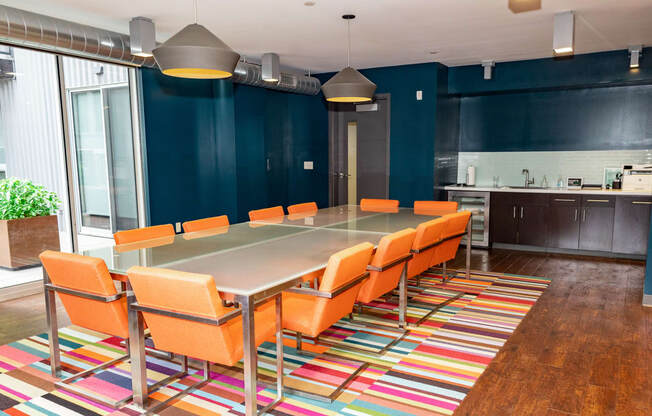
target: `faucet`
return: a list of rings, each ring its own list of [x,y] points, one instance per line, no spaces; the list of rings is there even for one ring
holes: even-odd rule
[[[529,170],[527,169],[523,169],[522,172],[523,175],[525,175],[525,188],[526,188],[530,187],[528,186],[535,183],[535,179],[534,178],[530,179],[529,172]]]

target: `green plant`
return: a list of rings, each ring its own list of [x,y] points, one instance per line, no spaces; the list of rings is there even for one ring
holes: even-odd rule
[[[16,178],[7,178],[0,181],[0,220],[7,220],[51,215],[56,213],[61,202],[56,193],[48,191],[41,185],[36,185],[28,180],[23,180]]]

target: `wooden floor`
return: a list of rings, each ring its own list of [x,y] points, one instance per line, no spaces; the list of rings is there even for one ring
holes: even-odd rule
[[[549,416],[570,415],[652,415],[652,310],[641,307],[644,263],[584,257],[527,253],[503,250],[473,250],[472,269],[549,277],[552,283],[473,388],[455,415],[490,416],[545,415]],[[0,345],[45,331],[46,325],[42,294],[0,304]],[[453,267],[463,267],[464,255],[462,251]],[[62,327],[69,323],[63,312],[60,318]]]

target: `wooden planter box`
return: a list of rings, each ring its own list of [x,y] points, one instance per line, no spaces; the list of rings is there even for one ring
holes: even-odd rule
[[[43,216],[10,220],[0,220],[0,267],[12,269],[16,269],[40,265],[39,254],[46,250],[60,250],[58,223],[56,214],[48,216]]]

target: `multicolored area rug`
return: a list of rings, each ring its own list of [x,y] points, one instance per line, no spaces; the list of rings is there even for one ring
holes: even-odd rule
[[[397,308],[392,299],[380,300],[364,308],[364,314],[354,314],[353,320],[341,320],[316,340],[304,339],[304,350],[330,353],[314,359],[297,353],[293,336],[287,333],[284,345],[286,386],[327,395],[359,367],[348,359],[370,363],[368,367],[357,376],[330,405],[289,395],[269,413],[276,415],[452,415],[487,366],[550,283],[548,279],[504,274],[493,276],[474,274],[467,280],[460,275],[442,285],[441,277],[433,271],[420,277],[422,290],[410,285],[412,299],[431,304],[447,303],[425,319],[419,327],[411,330],[398,342],[391,343],[400,335],[390,327],[383,329],[364,327],[363,323],[387,324],[386,320],[397,320]],[[0,347],[0,416],[48,415],[137,415],[129,406],[117,411],[70,393],[55,389],[49,371],[47,335],[41,334]],[[211,382],[162,411],[160,415],[244,415],[242,369],[212,366]],[[64,376],[89,368],[124,354],[119,339],[75,327],[60,330]],[[75,384],[93,395],[118,400],[130,395],[129,363],[125,362]],[[259,381],[272,383],[275,378],[275,346],[272,340],[259,347]],[[148,356],[148,379],[152,384],[179,370],[178,364]],[[152,394],[152,402],[163,401],[200,379],[202,371],[194,370],[189,376]],[[260,383],[257,398],[261,407],[274,400],[275,392]],[[409,307],[408,320],[415,323],[431,311],[426,306]],[[322,346],[323,342],[334,342],[360,350]]]

